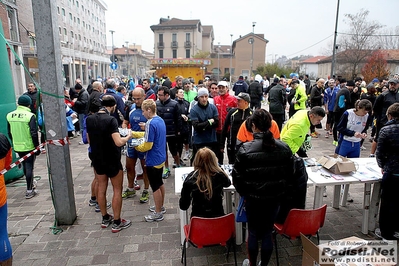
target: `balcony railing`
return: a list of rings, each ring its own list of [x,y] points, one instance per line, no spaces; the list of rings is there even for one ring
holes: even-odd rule
[[[178,46],[178,42],[176,41],[172,41],[171,44],[172,49],[173,48],[177,48]]]
[[[184,46],[186,48],[191,48],[191,41],[185,41]]]
[[[158,48],[164,48],[164,42],[158,42]]]

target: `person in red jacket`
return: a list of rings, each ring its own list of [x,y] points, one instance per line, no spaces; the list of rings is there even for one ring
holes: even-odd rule
[[[229,90],[228,83],[225,81],[221,81],[218,83],[219,95],[215,97],[214,98],[214,103],[217,108],[217,109],[219,116],[219,124],[216,130],[218,144],[219,143],[221,142],[221,138],[223,126],[227,115],[230,109],[234,108],[238,106],[237,100],[234,96],[229,94]],[[224,155],[223,150],[225,149],[222,149],[216,154],[218,159],[219,164],[223,164],[223,159]]]

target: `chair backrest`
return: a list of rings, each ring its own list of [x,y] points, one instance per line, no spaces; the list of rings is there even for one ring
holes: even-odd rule
[[[318,231],[324,224],[327,206],[325,203],[324,205],[317,209],[304,210],[302,209],[291,209],[284,223],[283,228],[281,234],[293,239],[299,238],[301,233],[307,236],[316,235]]]
[[[220,217],[212,218],[192,217],[190,223],[188,235],[188,240],[192,243],[199,248],[206,246],[216,245],[220,245],[225,246],[227,241],[232,238],[235,234],[235,217],[233,213],[228,214]]]

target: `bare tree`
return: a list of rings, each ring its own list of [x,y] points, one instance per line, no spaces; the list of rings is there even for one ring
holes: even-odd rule
[[[349,25],[349,30],[340,37],[339,42],[345,52],[345,58],[340,63],[337,59],[337,64],[346,64],[350,73],[344,73],[348,76],[355,77],[361,72],[361,64],[365,62],[366,58],[369,54],[367,51],[378,49],[378,41],[372,36],[377,34],[380,29],[385,27],[376,21],[372,21],[368,19],[369,11],[362,9],[357,14],[345,14],[344,22]]]
[[[394,49],[398,49],[399,45],[399,25],[394,28],[381,30],[379,34],[381,34],[377,37],[378,47],[381,49],[387,50]]]

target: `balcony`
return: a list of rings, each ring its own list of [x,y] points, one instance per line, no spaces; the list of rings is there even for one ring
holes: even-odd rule
[[[164,48],[164,42],[158,42],[158,48]]]
[[[191,48],[191,41],[185,41],[184,46],[186,48]]]
[[[37,51],[36,46],[34,46],[24,45],[23,47],[22,45],[23,54],[26,55],[32,55],[37,54]]]
[[[178,48],[178,42],[176,41],[172,41],[171,43],[171,47],[174,48]]]

